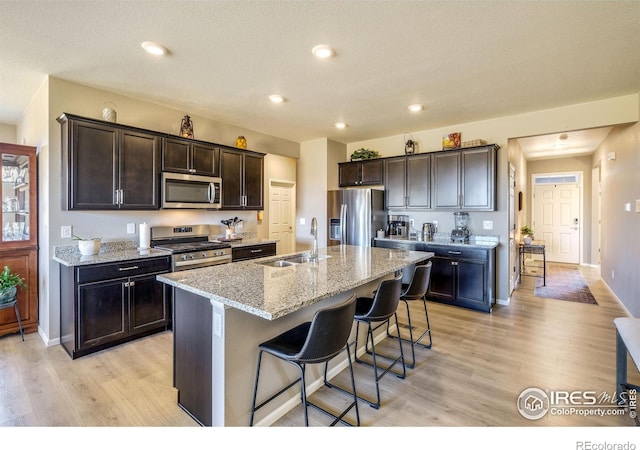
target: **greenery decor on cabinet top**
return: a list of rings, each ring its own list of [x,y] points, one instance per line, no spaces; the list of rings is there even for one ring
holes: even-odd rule
[[[364,148],[360,148],[356,150],[355,150],[351,156],[351,161],[365,160],[374,159],[379,157],[379,153],[377,151]]]

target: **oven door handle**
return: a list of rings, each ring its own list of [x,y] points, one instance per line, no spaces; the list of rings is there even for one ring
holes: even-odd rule
[[[224,257],[217,256],[219,257],[202,258],[202,259],[183,261],[175,261],[174,266],[177,267],[183,267],[191,265],[195,266],[207,263],[220,264],[231,262],[231,256],[222,256]]]

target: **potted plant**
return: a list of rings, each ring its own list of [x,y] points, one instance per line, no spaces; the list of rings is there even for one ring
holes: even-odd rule
[[[99,252],[101,245],[101,238],[83,238],[73,234],[73,239],[78,241],[78,246],[80,253],[84,256],[95,255]]]
[[[374,159],[379,157],[379,152],[365,148],[360,148],[355,150],[351,156],[351,161],[356,161]]]
[[[4,270],[0,274],[0,304],[5,303],[12,301],[15,297],[17,291],[17,287],[26,287],[24,280],[20,275],[11,271],[8,266],[4,266]]]
[[[534,239],[533,230],[530,226],[526,225],[524,225],[520,230],[522,235],[524,239],[525,244],[531,244],[532,240]]]

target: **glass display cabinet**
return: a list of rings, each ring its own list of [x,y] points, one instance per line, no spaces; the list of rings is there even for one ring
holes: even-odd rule
[[[35,147],[0,143],[1,169],[0,199],[2,204],[0,244],[0,271],[6,266],[23,277],[27,287],[18,290],[17,297],[22,323],[25,333],[36,331],[38,322],[38,285],[37,258],[38,254],[37,221],[37,155]],[[0,309],[0,336],[20,331],[14,309]]]

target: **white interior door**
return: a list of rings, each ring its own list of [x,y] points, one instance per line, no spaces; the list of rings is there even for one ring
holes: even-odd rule
[[[294,194],[294,185],[288,183],[272,182],[270,186],[269,233],[269,238],[278,241],[277,246],[277,254],[284,254],[294,252],[294,238],[293,221],[294,215],[293,211],[295,207]]]
[[[536,240],[545,240],[546,257],[548,261],[579,264],[580,256],[580,189],[577,183],[568,183],[566,184],[536,184],[534,188],[534,198],[533,227]]]

